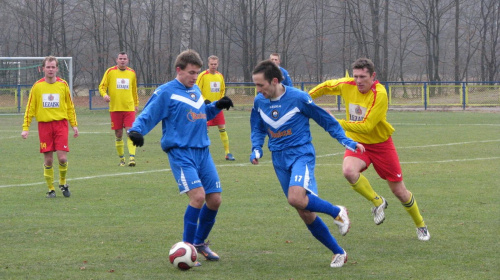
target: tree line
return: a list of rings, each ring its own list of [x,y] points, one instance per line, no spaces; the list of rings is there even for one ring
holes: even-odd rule
[[[139,83],[162,83],[174,77],[173,61],[181,50],[191,48],[199,52],[204,60],[210,55],[217,55],[221,59],[219,68],[228,82],[250,82],[253,66],[274,52],[280,53],[283,67],[287,69],[295,82],[318,82],[330,78],[343,76],[352,61],[361,56],[372,58],[376,66],[377,78],[382,81],[498,81],[500,62],[500,1],[494,0],[257,0],[0,0],[0,56],[71,56],[74,60],[74,88],[95,88],[99,83],[105,70],[114,64],[118,51],[125,51],[129,54],[130,66],[137,72]]]

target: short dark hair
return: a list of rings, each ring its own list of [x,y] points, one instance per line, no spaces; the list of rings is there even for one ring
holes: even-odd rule
[[[352,69],[362,69],[367,68],[368,71],[370,75],[373,75],[374,71],[375,73],[375,68],[374,64],[370,59],[366,58],[359,58],[354,62],[352,64]]]
[[[255,67],[252,73],[253,74],[263,73],[264,75],[264,79],[271,83],[274,78],[277,78],[279,82],[283,82],[283,75],[279,67],[269,59],[259,62]]]
[[[128,57],[128,54],[124,51],[120,51],[117,56],[118,57],[120,55],[127,55]]]
[[[58,63],[59,65],[57,58],[53,56],[48,56],[46,57],[45,57],[42,63],[42,67],[45,67],[46,63],[46,62],[55,61],[56,63],[56,67],[58,67]]]
[[[187,66],[189,64],[195,65],[200,67],[201,68],[203,66],[203,62],[199,54],[195,51],[191,49],[187,49],[179,54],[176,59],[175,62],[175,68],[179,67],[183,71]]]

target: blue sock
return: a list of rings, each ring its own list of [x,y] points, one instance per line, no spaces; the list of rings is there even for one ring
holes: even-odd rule
[[[196,231],[198,222],[198,219],[201,209],[195,208],[189,205],[188,206],[185,212],[184,219],[184,226],[183,241],[186,242],[193,244]]]
[[[343,254],[344,252],[342,248],[338,244],[335,238],[331,234],[328,228],[318,215],[312,224],[306,225],[309,230],[316,239],[318,240],[335,254]]]
[[[317,196],[311,194],[307,194],[308,198],[309,198],[309,202],[305,209],[312,212],[323,213],[327,214],[335,218],[339,215],[340,209],[340,208],[334,205],[327,201],[322,199]]]
[[[208,236],[215,222],[215,218],[217,214],[218,210],[212,210],[207,207],[205,203],[201,210],[199,217],[199,225],[195,235],[194,242],[193,244],[200,244],[205,242],[205,240]]]

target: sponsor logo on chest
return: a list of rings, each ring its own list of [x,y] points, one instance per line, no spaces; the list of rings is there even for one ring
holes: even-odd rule
[[[59,108],[60,106],[60,95],[55,93],[48,93],[42,95],[42,104],[43,108]]]
[[[357,104],[349,104],[349,120],[352,121],[362,121],[364,118],[366,114],[367,108],[361,106]]]
[[[212,93],[216,93],[220,92],[220,87],[221,89],[220,82],[211,82],[210,85],[210,89]]]
[[[129,89],[129,85],[130,83],[129,79],[122,78],[118,78],[116,83],[117,89],[127,89],[127,90]]]

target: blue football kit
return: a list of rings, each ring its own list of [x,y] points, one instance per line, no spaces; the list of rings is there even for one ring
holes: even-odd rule
[[[251,133],[252,151],[262,148],[266,136],[268,136],[268,147],[272,154],[272,159],[275,170],[285,195],[287,195],[289,186],[302,186],[310,193],[317,195],[317,186],[314,178],[315,154],[310,131],[309,118],[314,120],[342,145],[351,150],[355,150],[357,142],[345,136],[345,132],[337,121],[327,112],[315,104],[308,94],[298,89],[285,86],[285,93],[275,100],[266,99],[261,93],[256,96],[251,114]]]
[[[319,197],[317,193],[317,184],[314,176],[315,160],[315,154],[310,131],[309,119],[313,119],[341,144],[351,150],[355,150],[357,143],[351,139],[346,137],[344,131],[335,118],[314,103],[307,93],[292,87],[284,86],[285,91],[280,97],[273,99],[266,99],[260,92],[255,99],[250,121],[251,127],[252,154],[250,159],[258,159],[262,153],[262,148],[266,135],[268,136],[268,147],[272,154],[272,160],[275,171],[285,196],[289,195],[289,188],[293,186],[303,187],[306,191],[307,205],[304,209],[298,209],[330,215],[334,220],[340,217],[341,208]],[[333,252],[334,256],[343,255],[347,256],[344,249],[340,247],[324,222],[320,217],[316,216],[312,223],[306,223],[307,228],[316,239]]]
[[[279,67],[283,75],[283,81],[281,82],[283,85],[293,87],[293,83],[290,76],[289,75],[288,71],[282,67]]]
[[[185,193],[191,189],[203,186],[207,194],[222,191],[220,181],[212,158],[209,151],[210,140],[207,133],[207,120],[213,119],[221,110],[215,106],[215,102],[206,105],[198,85],[188,88],[176,79],[174,79],[156,89],[129,131],[135,131],[143,135],[149,133],[161,120],[162,129],[161,147],[168,155],[171,168],[181,193]]]

